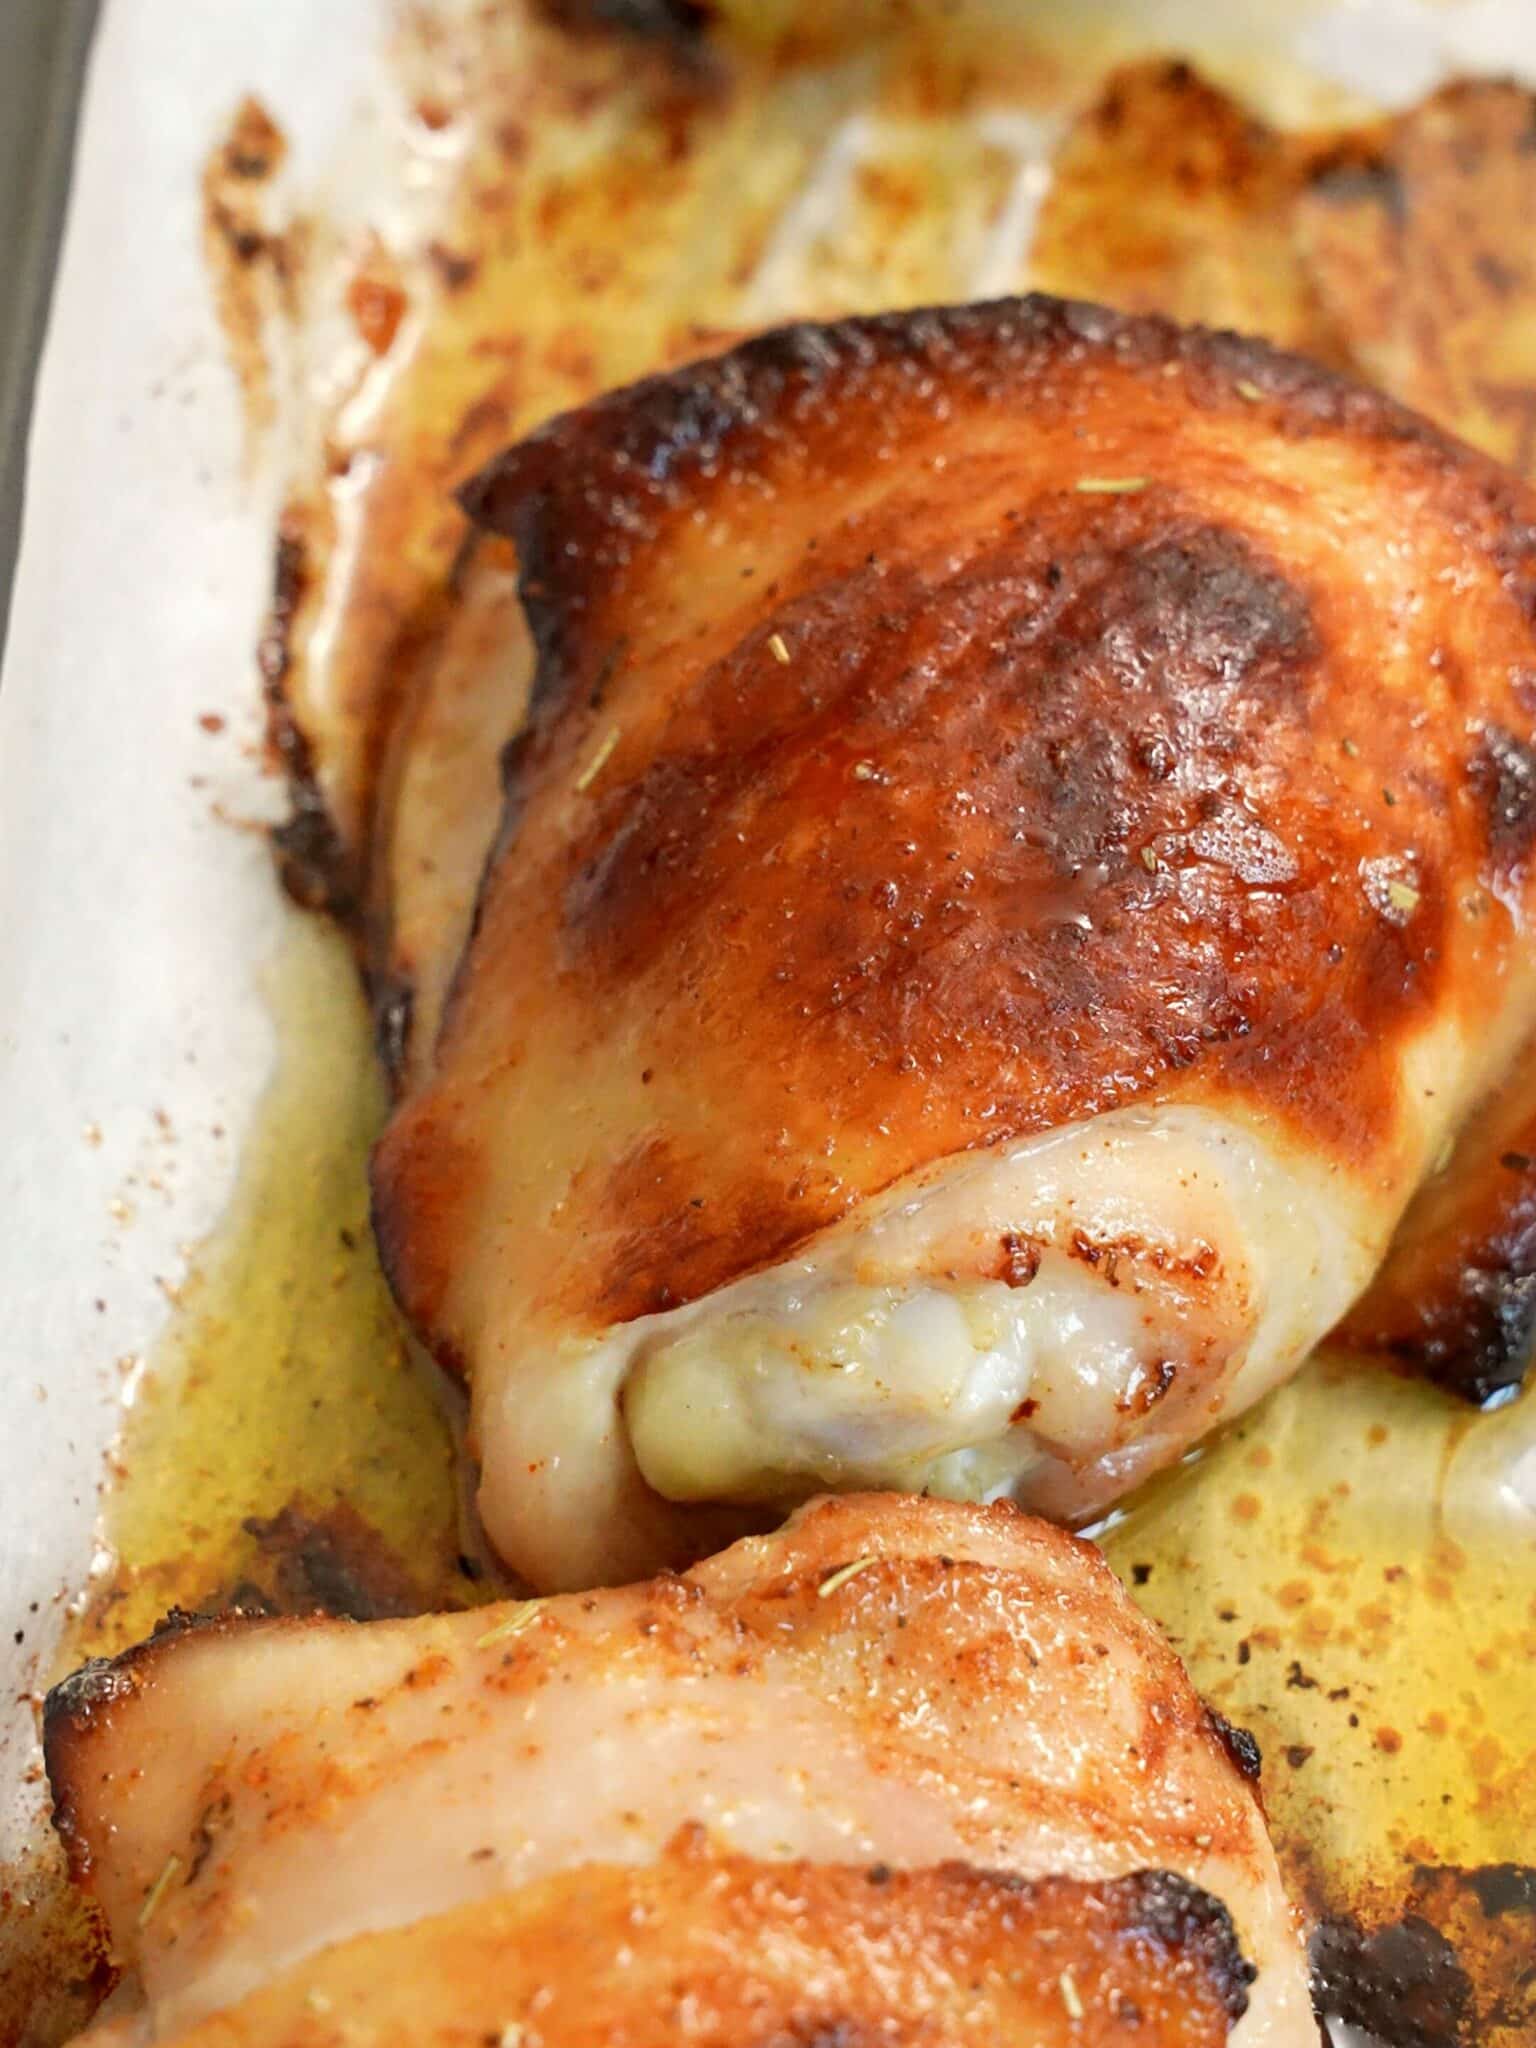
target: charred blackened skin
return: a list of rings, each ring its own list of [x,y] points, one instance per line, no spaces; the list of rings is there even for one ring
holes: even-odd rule
[[[1397,1355],[1447,1391],[1482,1407],[1507,1399],[1525,1381],[1536,1331],[1536,1246],[1529,1246],[1524,1257],[1502,1269],[1469,1267],[1461,1274],[1458,1313],[1447,1330],[1430,1336],[1421,1346],[1405,1343],[1395,1348]]]
[[[1517,1053],[1513,1078],[1485,1111],[1486,1128],[1470,1130],[1448,1174],[1449,1207],[1435,1186],[1428,1190],[1422,1211],[1411,1210],[1388,1265],[1378,1283],[1348,1318],[1341,1331],[1342,1342],[1395,1361],[1463,1399],[1485,1406],[1509,1398],[1529,1369],[1536,1332],[1536,1090],[1530,1079],[1533,1048]],[[1490,842],[1518,800],[1506,790],[1490,830]]]
[[[1182,1876],[1165,1870],[1142,1870],[1105,1884],[1098,1896],[1114,1922],[1185,1966],[1207,1983],[1234,2026],[1246,2013],[1257,1970],[1243,1955],[1230,1914],[1224,1903]],[[1045,1888],[1014,1873],[979,1869],[963,1863],[947,1863],[938,1867],[938,1876],[979,1894],[1012,1894],[1025,1901],[1056,1881],[1046,1880]],[[901,1873],[879,1863],[865,1872],[866,1883],[881,1891],[929,1881],[931,1873]],[[825,2023],[806,2040],[834,2042],[845,2048],[851,2038],[861,2044],[871,2038],[864,2023],[855,2037],[837,2031],[835,2022]]]
[[[309,586],[311,570],[305,543],[292,532],[281,532],[276,548],[271,608],[257,656],[267,705],[269,742],[286,775],[292,807],[291,817],[271,833],[281,880],[289,896],[303,908],[324,911],[344,923],[355,917],[358,901],[356,878],[319,789],[311,744],[295,718],[285,688],[291,666],[294,623]]]
[[[137,1653],[131,1652],[116,1659],[94,1658],[52,1688],[45,1698],[43,1713],[43,1749],[50,1782],[54,1789],[53,1825],[64,1850],[71,1878],[78,1884],[87,1879],[93,1862],[88,1842],[79,1822],[71,1792],[74,1776],[67,1763],[77,1744],[89,1740],[95,1722],[138,1689]],[[146,1644],[139,1651],[150,1654]]]
[[[1489,845],[1496,873],[1503,877],[1517,876],[1527,865],[1536,839],[1536,751],[1502,726],[1490,724],[1470,768],[1472,782],[1482,796],[1488,815]]]
[[[1314,2004],[1319,2014],[1338,2017],[1399,2048],[1474,2048],[1467,2028],[1473,2015],[1473,1987],[1450,1942],[1424,1918],[1412,1915],[1370,1933],[1354,1920],[1340,1916],[1323,1920],[1310,1941]]]
[[[1121,1882],[1137,1888],[1136,1924],[1168,1952],[1186,1954],[1203,1964],[1234,2025],[1248,2008],[1248,1990],[1258,1972],[1243,1956],[1227,1906],[1185,1878],[1169,1871],[1142,1871]]]
[[[50,1690],[45,1701],[45,1719],[50,1722],[56,1718],[83,1725],[100,1712],[135,1690],[133,1676],[116,1659],[92,1658]]]
[[[1206,1712],[1211,1726],[1234,1765],[1244,1777],[1255,1783],[1260,1779],[1262,1767],[1262,1754],[1258,1743],[1251,1732],[1230,1722],[1216,1709],[1207,1703]]]
[[[379,974],[368,976],[367,992],[374,1025],[375,1046],[391,1092],[396,1094],[403,1085],[410,1045],[414,1006],[414,984],[399,975]]]
[[[170,1639],[209,1625],[212,1618],[174,1606],[162,1616],[147,1639],[112,1658],[94,1657],[50,1689],[43,1704],[45,1733],[58,1723],[85,1729],[93,1719],[136,1690],[139,1670]]]
[[[200,1614],[173,1607],[157,1624],[152,1634],[111,1659],[94,1658],[53,1687],[45,1697],[42,1720],[44,1759],[50,1784],[54,1789],[53,1822],[75,1883],[85,1883],[91,1868],[90,1846],[77,1820],[70,1789],[77,1777],[73,1759],[77,1747],[91,1740],[95,1721],[110,1717],[116,1705],[132,1696],[170,1642],[194,1630],[217,1632],[250,1625],[252,1617],[235,1606],[216,1614]]]

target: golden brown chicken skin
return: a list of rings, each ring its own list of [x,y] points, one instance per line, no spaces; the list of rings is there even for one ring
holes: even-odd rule
[[[1185,62],[1148,62],[1119,69],[1071,125],[1056,153],[1031,260],[1037,282],[1122,307],[1249,330],[1355,372],[1528,476],[1536,466],[1536,270],[1522,225],[1536,206],[1536,94],[1508,79],[1455,79],[1401,114],[1333,134],[1279,132]],[[1536,1202],[1522,1161],[1536,1154],[1536,1091],[1524,1059],[1506,1095],[1485,1105],[1411,1211],[1370,1293],[1335,1335],[1348,1348],[1385,1356],[1477,1401],[1499,1398],[1523,1378],[1536,1325]]]
[[[1167,1872],[1142,1873],[1096,1885],[1051,1878],[1034,1883],[957,1864],[908,1874],[882,1866],[771,1865],[711,1854],[695,1831],[651,1869],[590,1865],[507,1897],[337,1946],[236,2006],[175,2037],[183,2048],[358,2048],[400,2040],[459,2048],[468,2040],[526,2048],[750,2048],[772,2042],[834,2042],[846,2048],[993,2048],[1002,2040],[1037,2048],[1221,2048],[1246,2009],[1251,1973],[1220,1903]]]
[[[1294,1366],[1369,1281],[1406,1202],[1530,1027],[1536,991],[1525,941],[1536,663],[1536,505],[1519,482],[1384,399],[1258,345],[1042,299],[789,330],[573,413],[501,458],[469,492],[474,514],[515,541],[540,662],[531,718],[510,762],[507,811],[428,1084],[398,1110],[374,1162],[378,1235],[401,1303],[441,1356],[469,1370],[491,1536],[536,1583],[574,1584],[699,1548],[706,1506],[780,1503],[830,1483],[1010,1492],[1053,1513],[1090,1513]]]
[[[1233,2040],[1234,2048],[1302,2048],[1315,2040],[1300,1943],[1261,1816],[1252,1745],[1207,1712],[1172,1651],[1090,1546],[1013,1511],[887,1496],[813,1503],[773,1536],[746,1540],[687,1574],[614,1591],[368,1625],[231,1618],[175,1630],[56,1689],[47,1712],[47,1757],[59,1824],[77,1876],[93,1891],[134,1994],[126,2038],[170,2040],[310,2040],[515,2038],[525,2043],[672,2039],[752,2046],[772,2040],[1120,2042],[1141,2016],[1140,2043]]]

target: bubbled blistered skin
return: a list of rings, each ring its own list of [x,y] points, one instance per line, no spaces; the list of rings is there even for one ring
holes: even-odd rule
[[[1140,2048],[1231,2039],[1240,2048],[1313,2048],[1316,2039],[1299,1943],[1252,1782],[1252,1747],[1206,1711],[1169,1647],[1090,1546],[1014,1511],[883,1496],[814,1503],[775,1536],[747,1540],[686,1575],[612,1592],[396,1622],[225,1620],[168,1634],[55,1690],[47,1708],[47,1758],[64,1841],[144,2002],[109,2038],[221,2042],[506,2039],[532,2047],[674,2040],[753,2048],[771,2041],[1134,2043]]]
[[[1137,1369],[1184,1399],[1178,1428],[1138,1410],[1129,1378],[1107,1442],[1034,1441],[1023,1401],[1010,1484],[1058,1512],[1089,1512],[1147,1467],[1124,1453],[1156,1426],[1160,1462],[1293,1366],[1370,1278],[1403,1206],[1533,1020],[1526,942],[1536,670],[1534,502],[1520,483],[1381,397],[1252,343],[1037,299],[788,330],[569,414],[500,459],[467,494],[474,515],[515,542],[540,661],[530,722],[509,764],[507,811],[427,1084],[399,1109],[375,1157],[376,1221],[391,1281],[420,1332],[471,1377],[487,1525],[512,1564],[543,1584],[614,1576],[696,1550],[714,1533],[659,1501],[628,1440],[625,1374],[593,1363],[617,1332],[783,1267],[966,1155],[1135,1109],[1196,1111],[1262,1154],[1260,1179],[1294,1189],[1301,1263],[1249,1285],[1257,1229],[1232,1191],[1215,1241],[1157,1246],[1156,1269],[1202,1272],[1214,1303],[1199,1395],[1152,1325]],[[1128,1197],[1030,1217],[1022,1257],[1075,1256],[1120,1290],[1160,1227],[1144,1173]],[[785,1450],[780,1493],[887,1479],[851,1435],[840,1474],[809,1479]],[[998,1273],[997,1235],[920,1278],[941,1288]],[[1245,1379],[1247,1336],[1282,1294],[1296,1327]]]

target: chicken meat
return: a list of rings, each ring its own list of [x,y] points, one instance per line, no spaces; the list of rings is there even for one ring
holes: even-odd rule
[[[814,2042],[1114,2044],[1316,2048],[1301,1948],[1260,1813],[1251,1745],[1204,1708],[1171,1650],[1089,1545],[1010,1509],[877,1497],[816,1502],[776,1535],[749,1539],[692,1572],[627,1589],[399,1622],[227,1619],[172,1628],[111,1664],[91,1666],[51,1695],[45,1729],[58,1821],[77,1874],[96,1896],[136,1995],[98,2023],[102,2042],[180,2041],[213,2048],[398,2041],[595,2044]]]
[[[1536,203],[1536,94],[1509,79],[1455,79],[1402,113],[1339,131],[1300,134],[1275,129],[1184,61],[1151,61],[1118,69],[1070,125],[1056,153],[1030,260],[1034,279],[1061,293],[1253,332],[1356,372],[1529,477],[1536,468],[1536,268],[1520,226]],[[1536,1331],[1536,1093],[1528,1048],[1507,1075],[1490,1070],[1489,1094],[1405,1216],[1380,1274],[1333,1337],[1356,1352],[1386,1356],[1479,1403],[1505,1399],[1525,1376]]]
[[[1536,1022],[1526,922],[1536,802],[1536,501],[1518,480],[1379,395],[1257,344],[1040,298],[784,330],[566,415],[498,460],[467,491],[475,518],[514,543],[538,661],[530,715],[506,762],[506,808],[428,1074],[399,1106],[374,1158],[375,1217],[387,1271],[417,1331],[469,1379],[483,1521],[503,1558],[539,1589],[611,1582],[688,1557],[817,1491],[884,1487],[1017,1501],[1061,1519],[1089,1518],[1286,1376],[1370,1283],[1402,1212]]]

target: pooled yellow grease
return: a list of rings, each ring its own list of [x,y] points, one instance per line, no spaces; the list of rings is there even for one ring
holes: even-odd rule
[[[368,1220],[366,1159],[385,1107],[353,957],[333,930],[296,912],[269,981],[279,1046],[276,1071],[254,1117],[227,1215],[204,1247],[125,1417],[104,1512],[103,1537],[117,1561],[70,1632],[64,1664],[112,1652],[145,1635],[172,1605],[203,1609],[250,1587],[278,1597],[277,1561],[246,1525],[294,1509],[315,1520],[343,1502],[379,1540],[360,1544],[402,1599],[427,1608],[462,1606],[481,1590],[459,1569],[458,1484],[449,1412],[427,1369],[410,1352],[379,1268]]]
[[[1415,1877],[1420,1867],[1532,1862],[1536,1849],[1536,1402],[1531,1396],[1481,1416],[1433,1388],[1325,1355],[1187,1465],[1145,1488],[1101,1539],[1111,1562],[1175,1641],[1202,1692],[1228,1719],[1254,1732],[1264,1753],[1263,1792],[1272,1827],[1299,1894],[1323,1910],[1404,1909],[1416,1885],[1444,1893],[1445,1883]],[[1536,1933],[1527,1914],[1500,1931],[1532,1942]]]

